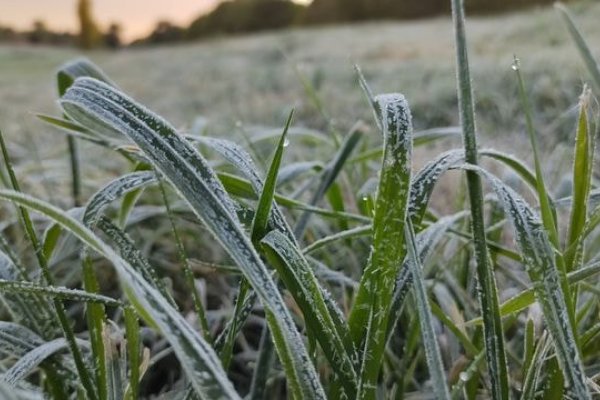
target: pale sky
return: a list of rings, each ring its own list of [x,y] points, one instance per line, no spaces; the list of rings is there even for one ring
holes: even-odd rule
[[[129,40],[148,34],[159,20],[167,20],[182,25],[187,25],[199,15],[212,9],[219,0],[93,0],[93,11],[96,21],[103,29],[113,22],[117,22],[122,26],[124,39]],[[78,0],[0,0],[0,26],[8,26],[20,29],[26,29],[31,27],[34,20],[43,20],[52,30],[66,30],[73,31],[77,30],[76,5]],[[300,3],[307,3],[311,0],[296,0]]]

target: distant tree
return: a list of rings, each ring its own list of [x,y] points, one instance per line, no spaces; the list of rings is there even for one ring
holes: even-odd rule
[[[80,46],[85,49],[90,49],[98,46],[101,42],[101,34],[93,18],[91,8],[91,0],[79,0],[78,6],[77,10],[80,24]]]
[[[175,25],[168,21],[159,21],[149,37],[145,39],[145,43],[155,44],[180,41],[184,40],[185,36],[185,30],[182,28]]]
[[[253,32],[257,31],[282,28],[297,24],[300,20],[305,8],[289,0],[236,0],[221,2],[214,11],[195,20],[190,26],[187,33],[189,38],[196,38],[221,34]]]
[[[44,22],[40,20],[36,20],[33,24],[33,29],[29,32],[28,36],[28,40],[32,43],[39,44],[48,42],[50,34]]]
[[[104,42],[106,46],[112,49],[116,49],[122,46],[121,37],[121,26],[117,23],[112,23],[109,27],[108,31],[104,36]]]
[[[3,42],[12,42],[17,41],[21,39],[21,35],[13,29],[9,27],[0,26],[0,41]]]

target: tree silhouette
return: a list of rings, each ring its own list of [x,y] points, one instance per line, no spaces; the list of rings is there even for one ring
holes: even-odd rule
[[[93,18],[91,8],[91,0],[79,0],[78,6],[77,10],[80,24],[80,46],[85,49],[91,49],[98,46],[101,42],[102,36]]]

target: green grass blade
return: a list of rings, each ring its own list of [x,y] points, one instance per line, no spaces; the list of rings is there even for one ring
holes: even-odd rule
[[[284,150],[286,146],[287,134],[294,114],[293,109],[289,115],[269,168],[267,175],[257,206],[251,229],[251,240],[256,245],[266,235],[268,228],[269,217],[271,213],[279,169],[281,164]]]
[[[526,371],[520,398],[523,400],[528,400],[534,398],[540,376],[542,372],[542,367],[544,366],[546,357],[549,350],[549,344],[547,332],[544,332],[536,344],[530,362]]]
[[[324,398],[324,393],[314,367],[311,363],[298,331],[280,293],[263,263],[242,228],[231,200],[215,174],[203,157],[165,121],[110,87],[94,80],[84,78],[77,80],[62,99],[62,105],[71,117],[81,123],[85,121],[92,123],[98,120],[127,136],[134,141],[159,171],[167,178],[241,269],[266,307],[268,319],[280,357],[286,368],[289,385],[296,391],[295,395],[302,398]]]
[[[499,311],[497,289],[493,269],[489,262],[489,256],[487,247],[484,220],[482,179],[474,172],[470,170],[467,174],[467,181],[469,200],[472,214],[471,221],[475,251],[479,298],[484,321],[484,338],[487,364],[491,382],[492,396],[493,400],[507,400],[510,394],[509,389],[506,358],[502,323]],[[457,80],[460,117],[463,134],[463,142],[466,162],[476,165],[478,157],[473,93],[472,89],[465,28],[464,0],[452,0],[452,12],[454,24],[457,67]]]
[[[292,198],[275,194],[274,199],[282,206],[291,209],[303,210],[321,216],[334,219],[344,219],[350,221],[366,223],[370,223],[371,219],[362,215],[346,212],[337,212],[329,210],[323,208],[315,207]],[[221,172],[217,174],[219,179],[227,191],[230,195],[246,199],[257,199],[258,197],[252,185],[249,181],[234,175]]]
[[[538,150],[537,140],[529,98],[525,89],[525,85],[521,71],[520,61],[516,57],[512,67],[517,75],[517,80],[519,84],[519,92],[527,126],[527,131],[531,144],[531,148],[533,152],[533,160],[535,168],[536,186],[538,198],[540,204],[540,208],[542,212],[542,220],[552,243],[558,249],[559,244],[558,241],[558,226],[546,187]]]
[[[404,223],[406,219],[410,189],[412,142],[412,124],[409,106],[404,97],[399,94],[377,95],[375,112],[380,120],[384,137],[384,153],[373,222],[373,241],[372,250],[358,290],[349,320],[350,331],[356,345],[363,348],[360,355],[362,364],[358,398],[365,399],[373,399],[386,343],[386,336],[391,302],[395,279],[405,254],[405,247],[399,244],[404,242]]]
[[[249,184],[247,194],[258,199],[261,195],[264,189],[264,182],[250,154],[243,148],[236,143],[223,139],[218,139],[207,137],[192,137],[190,140],[203,144],[220,154],[224,158],[249,180]],[[292,232],[277,204],[272,202],[268,220],[270,225],[274,228],[283,232]],[[290,129],[286,123],[286,138]],[[292,238],[291,233],[289,233],[290,238]],[[280,146],[283,144],[280,140]]]
[[[600,67],[594,57],[582,34],[578,28],[573,18],[567,8],[563,5],[556,2],[555,7],[564,21],[571,36],[574,41],[583,60],[593,80],[594,84],[596,90],[600,91]]]
[[[577,246],[582,250],[568,253],[565,260],[567,273],[578,268],[577,259],[581,259],[583,250],[583,241],[578,240],[585,231],[588,207],[588,201],[593,182],[594,152],[595,143],[594,136],[595,132],[591,132],[587,114],[590,100],[591,93],[584,89],[580,103],[580,112],[577,125],[577,129],[575,143],[575,150],[573,166],[573,191],[567,241],[565,245],[566,248]]]
[[[420,264],[424,264],[430,254],[451,228],[455,224],[466,216],[464,212],[442,218],[418,234],[416,238],[416,243],[418,251],[417,255]],[[413,280],[413,275],[407,261],[405,259],[397,277],[392,298],[391,315],[391,320],[388,327],[388,335],[390,334],[400,318],[405,299],[412,286]]]
[[[249,400],[262,400],[267,398],[266,391],[267,380],[273,364],[275,360],[273,348],[273,342],[267,326],[264,326],[258,350],[259,354],[257,361],[256,368],[252,377],[250,392],[247,398]]]
[[[62,65],[57,72],[57,85],[59,96],[64,95],[67,90],[78,77],[87,77],[94,78],[115,87],[116,86],[101,69],[86,58],[79,58],[70,61]]]
[[[433,318],[425,284],[425,280],[416,245],[415,235],[410,220],[407,220],[405,227],[405,235],[407,244],[408,266],[413,278],[413,282],[417,306],[417,313],[421,329],[421,333],[425,350],[426,358],[431,380],[433,380],[434,392],[437,399],[450,399],[450,394],[446,382],[446,378],[444,370],[444,364],[441,357],[439,346],[433,324]]]
[[[249,155],[231,145],[225,146],[226,142],[216,142],[224,146],[220,151],[240,169],[245,170],[245,174],[253,183],[254,191],[262,190],[253,219],[250,236],[253,244],[256,248],[260,240],[267,233],[270,220],[279,229],[291,236],[291,232],[277,207],[273,201],[278,174],[293,114],[293,109],[288,118],[274,155],[264,184],[259,176]],[[224,340],[222,346],[221,357],[225,366],[229,366],[235,338],[242,325],[249,314],[256,296],[250,292],[250,287],[246,279],[242,278],[240,282],[238,296],[235,304],[233,316],[227,327],[226,334],[221,336]]]
[[[314,193],[309,204],[314,207],[320,201],[337,178],[345,164],[356,147],[362,137],[362,132],[358,127],[354,127],[344,140],[335,156],[323,171],[321,177],[318,188]],[[296,238],[302,237],[311,217],[312,213],[305,211],[300,217],[294,229],[294,233]]]
[[[353,399],[356,395],[356,388],[357,376],[353,362],[356,358],[356,353],[346,324],[339,320],[335,321],[330,313],[330,309],[326,301],[328,295],[320,285],[308,263],[294,244],[284,235],[277,231],[270,231],[261,242],[268,258],[277,271],[279,276],[296,301],[302,311],[307,326],[318,342],[336,374],[340,379],[348,396]],[[337,315],[341,314],[337,310]]]
[[[530,279],[533,283],[536,297],[542,308],[547,325],[554,341],[557,355],[563,373],[575,398],[582,399],[590,399],[590,396],[573,326],[568,317],[569,313],[564,293],[561,286],[560,272],[556,264],[554,250],[542,223],[539,218],[525,201],[518,194],[487,171],[477,167],[466,165],[465,167],[482,174],[489,180],[503,205],[506,213],[515,227],[516,239],[524,259]]]
[[[129,375],[129,382],[125,394],[125,400],[134,400],[139,398],[140,368],[141,361],[140,356],[140,336],[139,321],[134,309],[126,306],[124,314],[125,326],[125,333],[127,341],[127,348]]]
[[[106,361],[103,337],[103,332],[105,328],[106,315],[104,305],[100,304],[86,303],[86,317],[93,357],[93,362],[95,366],[96,383],[98,390],[99,399],[103,400],[107,399],[108,394]],[[82,255],[83,279],[83,285],[86,291],[90,293],[98,293],[100,289],[98,281],[95,274],[93,263],[85,248]]]
[[[170,224],[173,237],[175,241],[178,255],[182,266],[184,277],[191,295],[195,311],[199,320],[199,324],[204,338],[207,342],[212,344],[213,339],[210,330],[206,316],[205,308],[202,302],[201,296],[196,286],[195,278],[192,270],[182,241],[177,228],[169,200],[166,193],[165,184],[157,177],[159,181],[159,186]]]

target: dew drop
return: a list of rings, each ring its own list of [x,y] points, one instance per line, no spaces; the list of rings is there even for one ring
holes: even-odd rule
[[[520,69],[520,59],[516,57],[515,57],[512,65],[511,66],[512,70],[517,71],[521,70]]]
[[[284,140],[283,147],[288,147],[290,144],[289,138],[288,140],[287,138]]]

